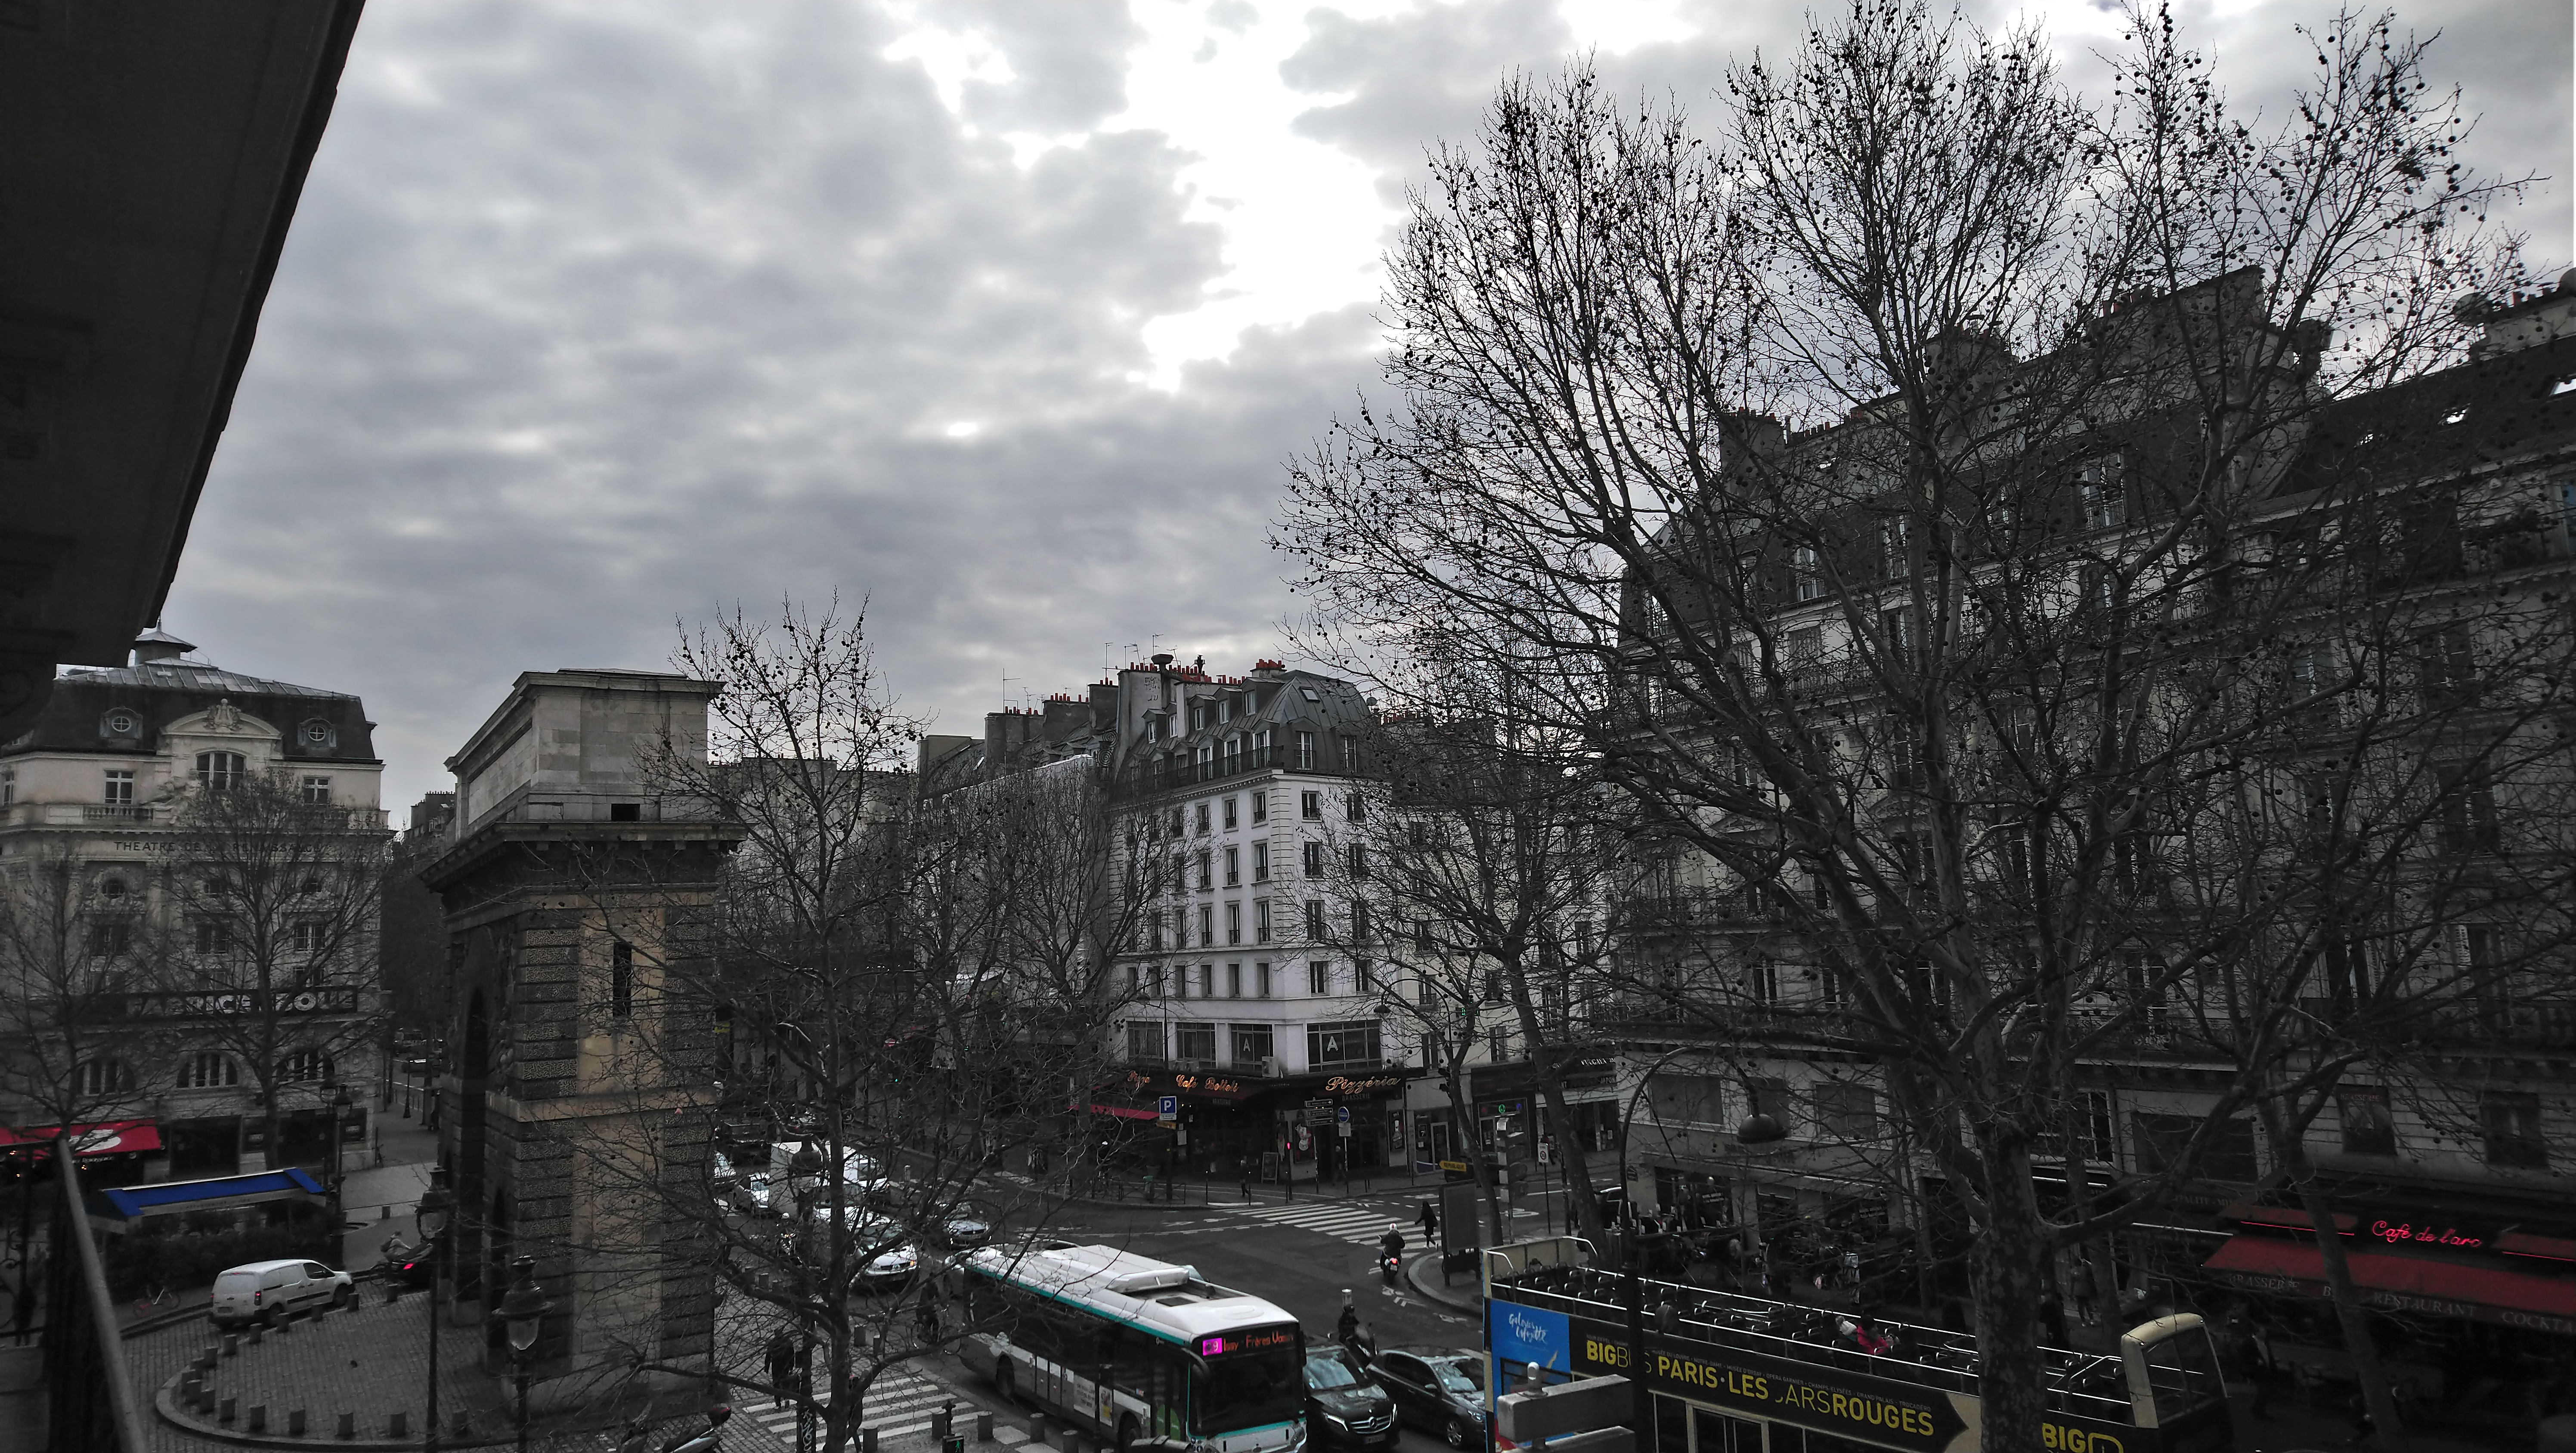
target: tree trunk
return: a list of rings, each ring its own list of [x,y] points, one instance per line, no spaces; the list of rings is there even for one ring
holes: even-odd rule
[[[1463,1157],[1468,1162],[1485,1204],[1489,1231],[1486,1246],[1500,1245],[1505,1241],[1503,1219],[1491,1166],[1476,1131],[1477,1125],[1473,1104],[1466,1096],[1466,1078],[1463,1067],[1468,1041],[1462,1036],[1459,1053],[1450,1059],[1446,1069],[1446,1087],[1450,1102],[1453,1137]]]
[[[1551,1053],[1547,1068],[1538,1077],[1542,1100],[1557,1145],[1559,1168],[1566,1180],[1570,1203],[1579,1229],[1575,1234],[1597,1237],[1605,1227],[1570,1107],[1565,1100],[1561,1070]]]
[[[2034,1202],[2027,1149],[2017,1138],[1984,1136],[1980,1150],[1987,1166],[1987,1221],[1978,1227],[1969,1252],[1969,1273],[1976,1312],[1983,1425],[1981,1447],[1989,1453],[2019,1453],[2042,1446],[2044,1363],[2036,1334],[2040,1289],[2048,1253],[2047,1227]]]
[[[2374,1434],[2372,1446],[2394,1453],[2410,1446],[2397,1410],[2391,1384],[2385,1375],[2352,1277],[2342,1237],[2337,1232],[2331,1206],[2315,1185],[2314,1170],[2305,1153],[2303,1139],[2290,1131],[2276,1102],[2265,1100],[2259,1111],[2278,1161],[2309,1220],[2321,1257],[2330,1299]]]

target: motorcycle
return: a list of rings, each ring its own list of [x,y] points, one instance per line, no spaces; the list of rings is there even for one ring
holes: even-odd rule
[[[430,1247],[426,1239],[418,1243],[405,1242],[398,1233],[385,1239],[380,1248],[382,1259],[378,1269],[381,1276],[393,1284],[409,1290],[429,1286],[434,1276],[434,1267],[430,1260]]]
[[[1390,1288],[1396,1287],[1401,1257],[1395,1253],[1382,1252],[1379,1259],[1380,1268],[1384,1285]]]

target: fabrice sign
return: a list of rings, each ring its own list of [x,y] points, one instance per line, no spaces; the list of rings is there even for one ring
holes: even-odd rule
[[[260,1012],[263,996],[254,992],[234,993],[152,994],[127,996],[128,1015],[140,1018],[204,1018],[227,1017]],[[277,1014],[341,1014],[358,1012],[359,990],[344,987],[275,992],[267,997]]]

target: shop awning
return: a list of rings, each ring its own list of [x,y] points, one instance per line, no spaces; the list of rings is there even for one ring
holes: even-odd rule
[[[1122,1106],[1114,1106],[1094,1102],[1088,1105],[1088,1112],[1094,1115],[1144,1121],[1156,1121],[1160,1117],[1156,1110]]]
[[[2367,1304],[2377,1308],[2462,1318],[2576,1336],[2576,1279],[2531,1274],[2514,1268],[2432,1258],[2382,1254],[2356,1248],[2346,1254],[2352,1277]],[[2327,1295],[2321,1252],[2315,1244],[2264,1235],[2238,1234],[2203,1265],[2232,1284],[2251,1290],[2292,1292],[2319,1297]]]
[[[189,1211],[235,1208],[278,1201],[322,1199],[325,1189],[302,1169],[292,1168],[235,1176],[102,1189],[88,1193],[86,1202],[92,1224],[110,1233],[123,1230],[143,1217]]]
[[[117,1121],[72,1127],[76,1155],[87,1156],[158,1151],[162,1148],[157,1126],[150,1121]],[[46,1126],[16,1132],[0,1126],[0,1150],[14,1150],[30,1147],[49,1149],[58,1136],[58,1127]]]

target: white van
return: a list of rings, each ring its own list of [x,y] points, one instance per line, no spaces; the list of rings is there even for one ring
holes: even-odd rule
[[[354,1300],[353,1278],[345,1271],[335,1272],[315,1261],[275,1260],[240,1265],[221,1272],[214,1282],[211,1303],[211,1320],[220,1328],[261,1321],[273,1326],[295,1311],[324,1304],[346,1306]]]

